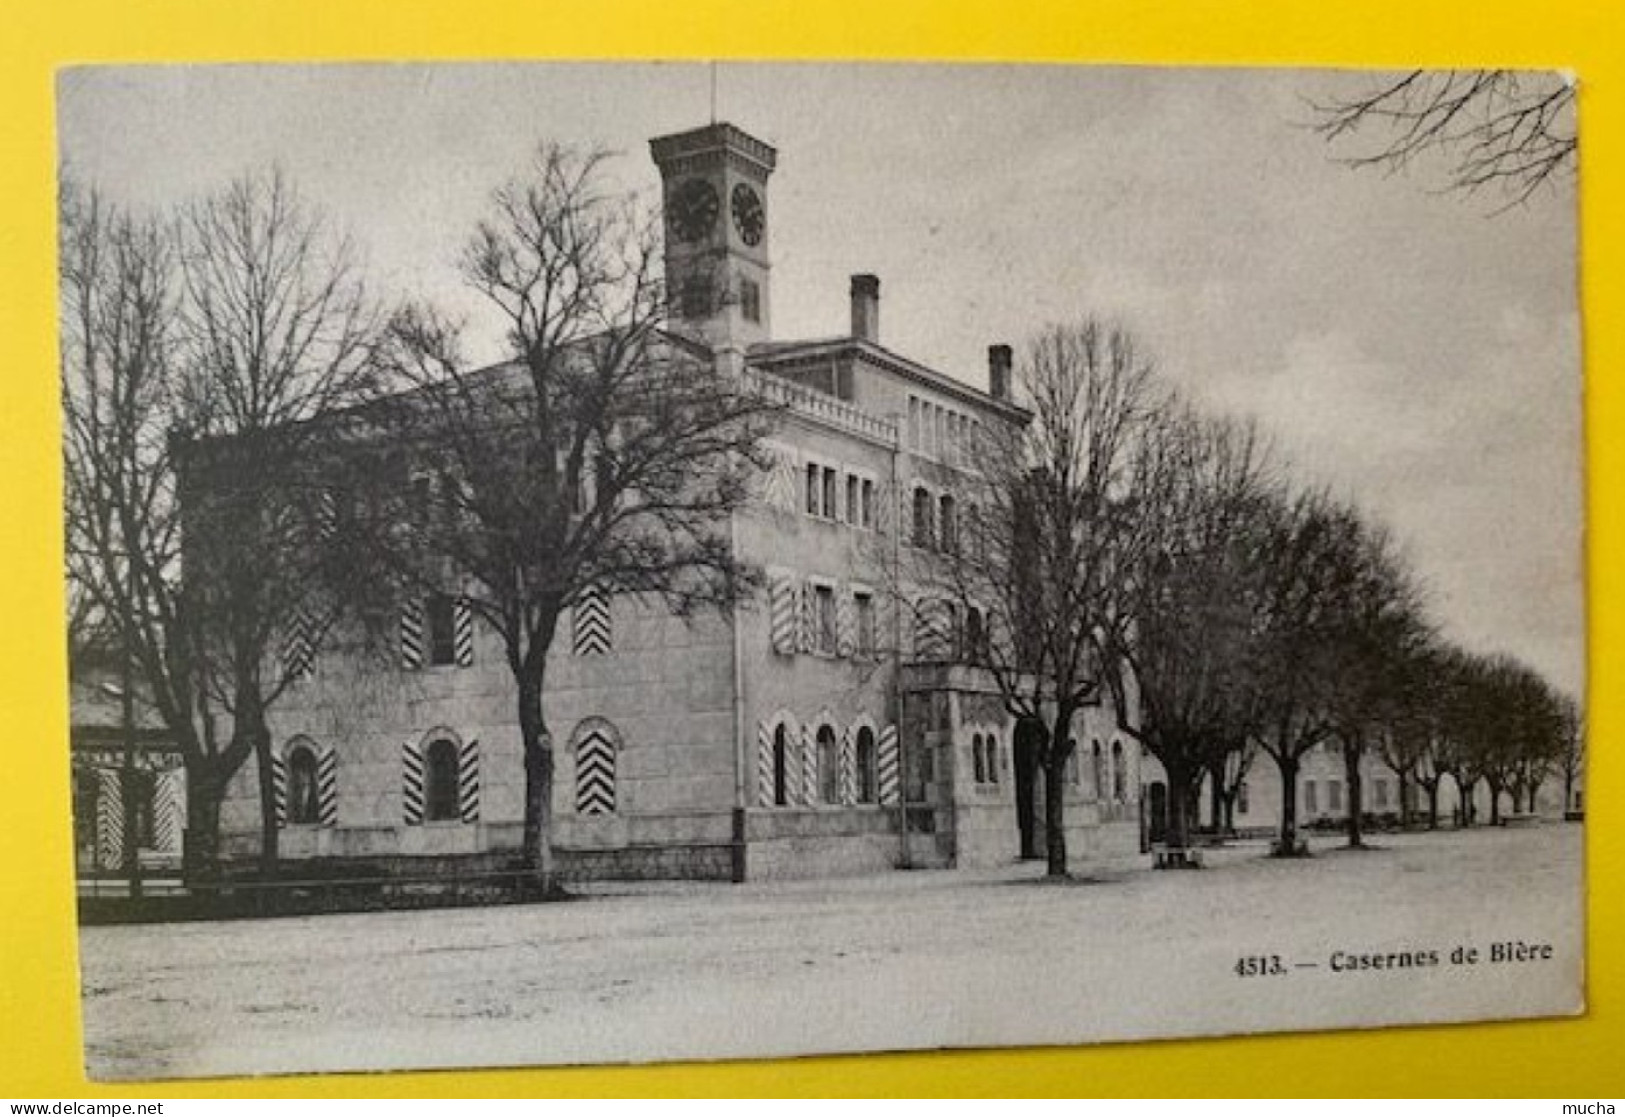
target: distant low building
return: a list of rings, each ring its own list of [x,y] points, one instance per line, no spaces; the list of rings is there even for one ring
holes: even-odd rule
[[[144,874],[179,870],[185,827],[185,773],[181,754],[149,704],[136,695],[129,726],[125,724],[121,672],[109,656],[92,651],[76,656],[70,696],[70,740],[76,869],[82,880],[122,877],[126,869],[125,850],[133,839],[136,850],[136,865]]]

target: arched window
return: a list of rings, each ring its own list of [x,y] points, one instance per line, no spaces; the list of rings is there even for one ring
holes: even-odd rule
[[[459,772],[457,747],[452,741],[442,738],[434,741],[427,750],[425,766],[426,789],[425,794],[426,820],[431,821],[454,821],[459,819]]]
[[[816,739],[820,802],[830,805],[838,805],[841,801],[839,747],[834,729],[826,723],[818,729]]]
[[[986,781],[986,769],[983,737],[976,733],[973,737],[973,766],[974,782],[980,784]]]
[[[1124,757],[1121,741],[1114,741],[1112,747],[1113,789],[1113,797],[1115,801],[1121,802],[1126,801],[1126,770],[1123,763]]]
[[[930,495],[924,488],[916,488],[913,495],[912,520],[912,543],[918,547],[931,547],[933,538],[932,521],[933,503]]]
[[[990,734],[986,738],[985,747],[988,782],[997,785],[1000,781],[1000,759],[997,736]]]
[[[1104,758],[1101,743],[1095,738],[1092,742],[1092,761],[1093,793],[1097,799],[1105,798],[1107,790],[1107,784],[1105,776]]]
[[[318,788],[317,759],[314,752],[308,745],[298,744],[289,752],[287,760],[287,819],[290,824],[303,825],[313,825],[320,823],[320,812]]]
[[[873,731],[866,726],[859,729],[856,744],[856,798],[859,803],[873,803],[876,799],[876,744]]]
[[[939,529],[940,549],[946,553],[955,553],[958,544],[955,500],[953,496],[944,494],[940,500]]]
[[[778,806],[788,805],[789,801],[788,794],[789,790],[788,771],[789,750],[788,735],[785,725],[781,723],[774,729],[773,746],[773,803]]]

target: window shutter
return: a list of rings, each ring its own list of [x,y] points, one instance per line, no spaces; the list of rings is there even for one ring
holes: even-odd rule
[[[616,796],[615,774],[616,756],[615,742],[607,726],[603,722],[590,723],[579,739],[576,748],[576,812],[581,815],[608,815],[614,813]]]
[[[332,538],[337,533],[338,517],[337,497],[331,488],[324,488],[318,493],[317,504],[317,521],[319,537],[325,540]]]
[[[841,586],[838,591],[837,604],[837,654],[842,657],[851,657],[856,651],[856,629],[855,606],[850,586]]]
[[[840,752],[841,764],[840,797],[843,804],[850,805],[856,802],[855,736],[852,728],[848,727],[841,735]]]
[[[895,726],[887,726],[881,731],[877,746],[876,771],[879,799],[882,805],[896,805],[899,800],[899,763],[897,741],[897,731]]]
[[[423,605],[420,600],[412,599],[404,604],[401,612],[400,635],[400,649],[402,666],[410,671],[422,668],[424,657],[424,624]]]
[[[818,771],[815,741],[812,728],[804,724],[801,728],[801,748],[802,770],[801,801],[803,805],[812,805],[817,802],[818,780]]]
[[[758,783],[758,806],[770,807],[775,805],[775,770],[773,751],[773,726],[766,721],[758,723],[757,733]]]
[[[275,755],[271,759],[271,772],[275,822],[277,827],[285,827],[287,822],[287,783],[286,764],[283,756]]]
[[[99,768],[96,772],[98,783],[96,802],[96,821],[97,843],[101,868],[120,867],[123,859],[124,837],[123,786],[120,770],[112,768]]]
[[[454,660],[457,667],[468,667],[473,665],[473,613],[471,605],[466,598],[460,597],[454,603],[453,614]]]
[[[612,647],[611,617],[607,595],[597,587],[589,587],[574,606],[572,642],[574,655],[580,656],[609,654]]]
[[[182,852],[182,836],[185,828],[184,769],[179,766],[165,771],[159,776],[155,806],[155,847],[160,851],[173,854]]]
[[[811,653],[816,649],[817,641],[815,606],[815,592],[812,584],[804,579],[799,584],[799,626],[798,648],[803,653]]]
[[[775,652],[782,655],[792,655],[796,652],[799,638],[798,631],[798,606],[795,580],[791,574],[781,571],[770,575],[770,622],[772,647]]]
[[[421,825],[424,815],[424,767],[421,745],[409,740],[402,747],[403,801],[403,821],[408,825]]]
[[[321,827],[335,827],[337,820],[336,777],[337,766],[335,750],[329,745],[319,754],[317,770],[318,792],[318,820]]]
[[[458,756],[459,796],[459,813],[462,823],[473,823],[478,821],[480,804],[479,744],[477,739],[464,744]]]
[[[314,674],[314,648],[313,641],[314,625],[305,609],[301,608],[292,615],[282,648],[283,672],[291,681],[306,678]]]

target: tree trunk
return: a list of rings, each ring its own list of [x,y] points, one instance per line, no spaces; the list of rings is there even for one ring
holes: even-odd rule
[[[1280,829],[1276,851],[1278,856],[1295,856],[1298,841],[1297,832],[1296,792],[1300,763],[1296,757],[1276,758],[1282,789],[1282,805]]]
[[[526,780],[522,856],[524,866],[544,895],[553,888],[553,852],[551,844],[551,812],[554,766],[552,741],[546,725],[543,709],[543,678],[540,670],[523,672],[518,682],[519,719],[522,737]]]
[[[1223,776],[1222,769],[1217,770],[1210,768],[1208,772],[1208,776],[1210,783],[1210,809],[1212,826],[1215,837],[1222,837],[1224,830],[1223,820],[1224,808]]]
[[[1046,876],[1053,878],[1065,877],[1067,873],[1067,852],[1064,829],[1065,750],[1052,748],[1049,753],[1048,762],[1044,765],[1045,781],[1045,838],[1047,867]]]
[[[1184,851],[1189,849],[1191,842],[1191,824],[1199,794],[1194,781],[1194,772],[1182,765],[1164,763],[1168,781],[1168,829],[1165,843],[1170,850]]]
[[[277,816],[275,788],[273,771],[274,759],[270,734],[256,703],[250,701],[241,704],[241,712],[234,731],[250,743],[250,748],[255,758],[258,776],[261,823],[260,874],[263,879],[272,879],[278,874],[280,827]]]
[[[1343,753],[1347,791],[1347,847],[1360,848],[1364,846],[1362,813],[1363,803],[1363,793],[1360,763],[1362,749],[1358,746],[1344,746]]]
[[[1397,791],[1399,799],[1399,815],[1400,827],[1402,831],[1410,829],[1413,814],[1411,800],[1413,787],[1407,772],[1397,772]]]
[[[219,839],[221,791],[217,781],[201,762],[187,769],[186,789],[187,817],[183,840],[183,878],[188,888],[193,888],[217,878],[219,869]]]
[[[1429,830],[1437,830],[1439,822],[1439,792],[1442,781],[1435,779],[1427,788],[1429,803]]]
[[[1490,808],[1489,825],[1494,826],[1499,824],[1501,816],[1500,805],[1503,788],[1497,781],[1488,781],[1490,793]]]

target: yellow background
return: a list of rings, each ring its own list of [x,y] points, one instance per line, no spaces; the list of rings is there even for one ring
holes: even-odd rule
[[[1616,651],[1624,647],[1625,595],[1620,588],[1621,526],[1608,497],[1621,492],[1625,422],[1615,372],[1625,338],[1621,252],[1625,205],[1625,10],[1611,0],[1246,0],[1006,0],[984,3],[866,0],[600,0],[457,3],[450,0],[6,0],[0,25],[0,500],[6,533],[0,582],[0,1096],[30,1097],[274,1095],[929,1094],[1426,1094],[1620,1098],[1625,1088],[1625,782],[1614,746],[1622,711]],[[1589,1016],[1562,1021],[1067,1049],[881,1056],[707,1065],[234,1080],[99,1088],[82,1078],[75,946],[60,571],[60,497],[55,356],[53,69],[67,63],[404,58],[851,58],[1368,66],[1522,66],[1571,68],[1582,81],[1582,244],[1587,402],[1592,747],[1587,851],[1590,892]]]

